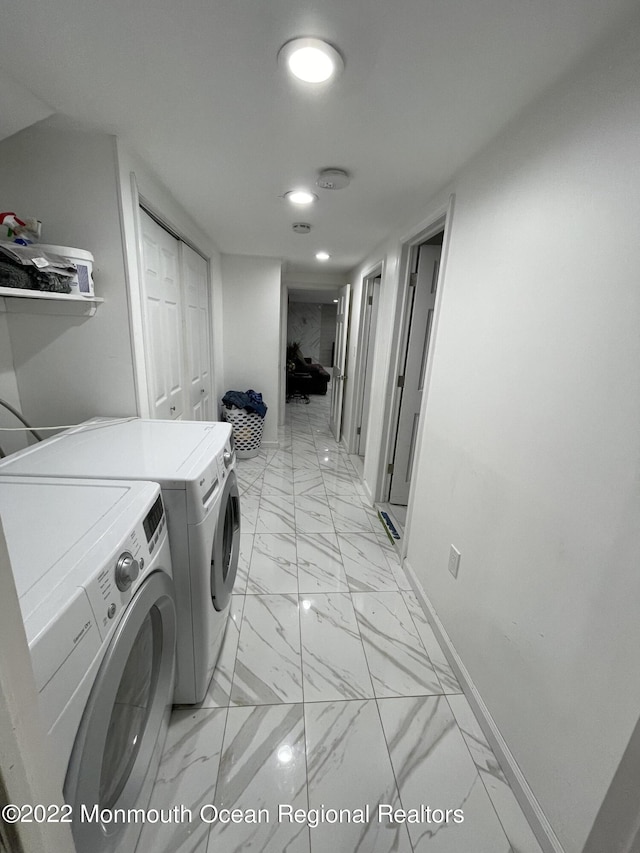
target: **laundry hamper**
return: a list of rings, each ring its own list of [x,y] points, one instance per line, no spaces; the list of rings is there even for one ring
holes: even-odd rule
[[[238,458],[245,459],[254,457],[258,455],[263,433],[264,418],[255,413],[249,413],[239,408],[222,408],[222,414],[224,419],[232,425],[236,453]]]

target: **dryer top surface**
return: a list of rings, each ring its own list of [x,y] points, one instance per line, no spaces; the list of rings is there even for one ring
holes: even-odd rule
[[[166,486],[177,488],[182,484],[199,479],[213,460],[223,453],[231,435],[231,426],[223,422],[170,421],[138,419],[120,420],[95,419],[7,457],[0,464],[0,475],[13,474],[29,476],[119,478],[152,480]]]
[[[116,550],[126,542],[132,530],[160,492],[156,483],[9,477],[0,477],[0,514],[24,619],[67,578],[74,588],[100,572]]]

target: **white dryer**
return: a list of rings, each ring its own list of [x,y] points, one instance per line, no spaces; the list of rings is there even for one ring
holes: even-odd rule
[[[0,475],[135,479],[150,480],[160,483],[167,512],[178,620],[176,689],[174,700],[175,704],[194,704],[204,699],[222,643],[239,556],[240,510],[231,427],[228,423],[133,419],[125,420],[95,419],[8,457],[0,462]]]
[[[141,828],[140,823],[108,819],[116,810],[147,807],[163,747],[173,694],[176,618],[165,515],[159,487],[153,483],[4,477],[0,481],[0,510],[39,693],[41,716],[50,741],[58,782],[72,811],[72,831],[78,853],[133,853]]]

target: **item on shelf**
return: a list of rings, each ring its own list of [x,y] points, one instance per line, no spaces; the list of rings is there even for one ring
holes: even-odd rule
[[[33,266],[22,265],[12,260],[0,253],[0,287],[5,287],[19,289],[60,293],[67,294],[71,293],[70,278],[55,272],[48,272]]]
[[[42,244],[33,247],[44,251],[48,254],[52,253],[70,262],[75,271],[70,280],[71,293],[91,298],[94,294],[93,269],[94,258],[91,252],[84,250],[70,247]]]
[[[40,244],[20,245],[6,241],[0,241],[0,258],[3,262],[0,272],[0,286],[78,295],[93,298],[94,292],[92,272],[93,266],[93,255],[87,251],[68,247]]]
[[[0,212],[0,236],[11,240],[16,243],[28,246],[31,242],[39,240],[41,235],[41,222],[33,217],[23,220],[17,217],[16,212]],[[3,232],[6,227],[6,234]]]

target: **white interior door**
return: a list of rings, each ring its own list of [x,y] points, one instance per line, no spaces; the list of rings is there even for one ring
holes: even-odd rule
[[[336,328],[334,354],[334,364],[332,369],[330,427],[336,441],[340,440],[341,432],[344,385],[346,378],[345,374],[347,355],[347,344],[350,294],[351,286],[347,284],[341,288],[336,317]]]
[[[441,246],[424,244],[419,247],[417,273],[411,278],[412,303],[408,342],[403,373],[399,380],[403,382],[389,499],[392,504],[407,505],[417,438],[419,421],[430,346],[441,252]]]
[[[181,243],[182,255],[182,274],[184,286],[184,308],[187,375],[187,418],[191,420],[212,420],[212,396],[209,301],[208,268],[206,260],[186,244]]]
[[[143,299],[145,330],[145,347],[148,375],[151,417],[167,419],[181,419],[184,413],[185,397],[183,355],[183,326],[181,304],[182,299],[179,273],[179,241],[154,221],[142,208],[140,213],[143,253]]]

